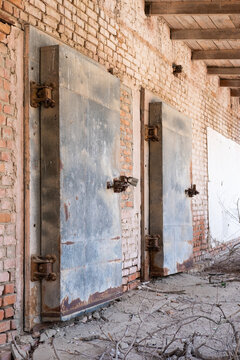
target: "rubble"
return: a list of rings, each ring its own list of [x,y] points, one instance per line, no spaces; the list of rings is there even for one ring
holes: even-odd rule
[[[227,273],[220,276],[211,275],[211,281],[209,281],[209,272],[198,274],[178,274],[140,285],[138,289],[131,291],[101,310],[95,311],[92,315],[88,314],[64,324],[55,325],[51,328],[42,330],[35,347],[33,338],[29,335],[19,338],[19,344],[28,342],[33,345],[27,359],[41,360],[96,359],[100,360],[126,359],[130,360],[151,359],[178,359],[211,360],[240,359],[239,350],[240,310],[239,297],[240,281],[227,281]]]

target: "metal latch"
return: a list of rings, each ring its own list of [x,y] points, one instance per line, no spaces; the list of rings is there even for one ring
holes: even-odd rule
[[[159,130],[159,125],[145,125],[145,140],[148,141],[154,141],[158,142],[160,141]]]
[[[157,234],[153,234],[155,235],[147,235],[145,236],[146,248],[148,250],[155,251],[159,251],[160,249],[160,243],[161,235]]]
[[[42,256],[32,255],[31,260],[31,281],[37,281],[45,279],[45,280],[50,281],[55,281],[57,277],[55,272],[54,274],[53,270],[53,264],[54,264],[56,260],[56,256],[54,255],[48,255],[44,257]]]
[[[130,185],[136,187],[138,182],[138,179],[132,177],[120,176],[117,180],[117,178],[112,181],[114,182],[107,182],[107,189],[109,189],[113,188],[114,192],[119,193],[125,191],[128,187]]]
[[[185,194],[189,197],[192,197],[198,195],[199,193],[196,189],[196,184],[192,184],[191,187],[185,190]]]
[[[35,82],[30,82],[30,105],[35,108],[39,107],[41,103],[42,103],[45,108],[53,107],[55,106],[55,102],[53,99],[53,95],[54,85],[52,84],[46,84],[42,85],[38,84]]]

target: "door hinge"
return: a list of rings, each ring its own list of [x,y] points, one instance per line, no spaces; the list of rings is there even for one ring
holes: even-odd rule
[[[160,141],[159,130],[159,126],[157,125],[145,125],[145,140],[148,141],[154,141],[158,142]]]
[[[145,238],[146,250],[157,251],[161,250],[160,249],[160,245],[161,235],[157,234],[153,234],[155,235],[146,235]]]
[[[47,280],[48,281],[55,281],[57,277],[55,272],[54,274],[53,270],[53,264],[54,264],[56,260],[56,256],[55,255],[51,255],[43,256],[32,255],[31,260],[31,281]]]
[[[42,103],[45,108],[53,107],[55,106],[55,102],[53,99],[53,95],[54,85],[52,84],[45,84],[41,85],[31,81],[30,84],[30,105],[35,108],[39,107],[41,103]]]

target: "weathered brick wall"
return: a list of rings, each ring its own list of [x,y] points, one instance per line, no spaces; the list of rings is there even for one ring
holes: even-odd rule
[[[14,21],[17,27],[22,27],[25,23],[30,24],[75,48],[84,54],[102,64],[120,78],[122,84],[121,103],[121,149],[122,173],[132,175],[132,146],[135,142],[132,133],[132,91],[144,87],[153,92],[163,100],[191,118],[193,126],[193,152],[192,171],[193,183],[197,184],[200,195],[193,200],[192,205],[194,229],[194,253],[197,260],[209,246],[208,239],[207,169],[207,125],[240,143],[239,118],[239,108],[238,99],[231,100],[227,89],[219,89],[218,77],[209,77],[206,73],[206,67],[203,62],[192,62],[190,49],[181,42],[171,42],[169,28],[161,18],[147,18],[144,13],[144,0],[126,0],[10,0],[0,0],[0,7],[5,14]],[[3,255],[1,275],[6,283],[14,284],[15,252],[16,241],[14,215],[16,201],[12,192],[15,174],[14,153],[11,147],[14,143],[14,122],[16,107],[10,95],[10,89],[6,88],[1,91],[0,119],[2,148],[0,165],[1,179],[0,195],[4,200],[1,204],[2,217],[0,226]],[[134,286],[139,275],[139,220],[133,208],[135,192],[131,189],[122,198],[123,254],[123,263],[124,289]],[[8,29],[7,25],[1,25],[0,47],[1,61],[1,81],[8,86],[11,78],[5,78],[6,74],[10,75],[14,69],[14,55],[8,47],[4,28]],[[183,65],[183,73],[178,76],[172,76],[172,62]],[[9,332],[9,320],[4,320],[3,324]],[[7,338],[3,335],[3,341]]]
[[[17,189],[17,183],[18,161],[17,152],[22,150],[20,146],[17,150],[18,138],[18,123],[17,125],[19,110],[16,108],[20,105],[17,101],[17,59],[18,53],[17,49],[18,43],[17,38],[20,32],[19,30],[13,29],[7,24],[0,23],[0,345],[11,339],[11,336],[16,327],[14,316],[16,309],[16,271],[17,239],[19,238],[16,233],[17,215]],[[18,278],[18,289],[20,289],[21,277]],[[18,88],[23,89],[20,83]],[[22,82],[23,79],[18,79]],[[20,290],[20,296],[22,295]]]
[[[139,249],[139,224],[137,214],[134,208],[134,194],[136,197],[136,190],[130,185],[125,192],[121,196],[122,233],[123,275],[123,290],[125,291],[130,289],[136,287],[139,282],[140,274],[139,260],[140,256]],[[120,159],[121,165],[121,175],[129,176],[133,176],[133,112],[132,105],[133,101],[131,89],[122,85],[121,92],[120,132],[120,137],[121,155]]]

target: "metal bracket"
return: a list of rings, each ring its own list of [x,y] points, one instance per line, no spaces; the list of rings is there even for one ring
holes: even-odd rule
[[[46,84],[42,85],[38,84],[35,82],[30,82],[30,105],[35,108],[39,107],[41,103],[42,103],[45,108],[53,107],[55,106],[55,102],[53,99],[53,95],[54,85],[52,84]]]
[[[146,246],[146,250],[157,251],[161,250],[160,249],[160,243],[161,235],[157,234],[153,234],[155,235],[146,235],[145,238]]]
[[[45,280],[50,281],[55,281],[57,277],[55,272],[54,274],[53,270],[53,264],[54,264],[56,260],[56,256],[54,255],[48,255],[44,257],[42,256],[32,255],[31,260],[31,281],[37,281],[45,279]]]
[[[182,65],[180,65],[172,64],[173,71],[173,75],[176,75],[182,73],[182,69],[183,71]]]
[[[145,125],[145,140],[148,141],[154,141],[158,142],[160,141],[159,130],[159,125],[152,125],[154,126],[149,125]]]
[[[199,193],[196,189],[196,184],[192,184],[191,187],[185,190],[185,194],[189,197],[192,197],[198,195]]]
[[[138,179],[132,177],[120,176],[117,180],[117,178],[112,181],[114,182],[107,182],[107,189],[109,189],[113,188],[114,192],[119,193],[125,191],[128,187],[130,185],[136,187],[138,182]]]

